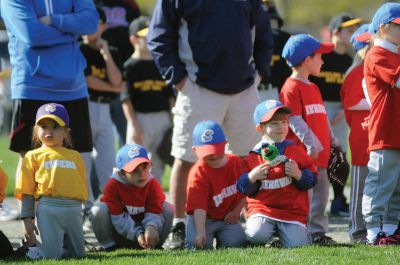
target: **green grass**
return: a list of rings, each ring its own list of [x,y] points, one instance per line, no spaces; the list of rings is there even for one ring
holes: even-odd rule
[[[109,253],[89,253],[86,258],[82,259],[62,260],[58,261],[50,260],[43,260],[34,262],[34,264],[43,264],[47,265],[54,264],[111,264],[115,265],[124,264],[157,264],[170,265],[182,264],[186,265],[213,264],[298,264],[397,264],[400,260],[399,247],[375,247],[347,245],[336,247],[309,247],[293,249],[261,248],[263,247],[240,249],[232,249],[208,251],[174,251],[174,252],[162,250],[120,250]],[[20,260],[6,260],[5,263],[32,263],[24,259]]]

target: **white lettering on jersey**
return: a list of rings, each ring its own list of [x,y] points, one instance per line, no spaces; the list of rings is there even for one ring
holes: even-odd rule
[[[265,190],[277,189],[282,188],[291,184],[292,182],[292,178],[290,177],[285,177],[281,178],[272,180],[262,180],[262,183],[260,189],[267,189]]]
[[[325,108],[323,104],[308,104],[310,105],[305,105],[306,115],[316,114],[321,113],[326,114],[326,112]]]
[[[46,170],[47,170],[58,167],[61,168],[65,168],[76,169],[76,166],[74,162],[66,160],[51,160],[49,161],[45,161],[44,164]]]
[[[145,207],[139,207],[129,206],[125,206],[125,209],[126,207],[128,213],[130,214],[128,215],[134,215],[142,213],[146,212],[145,211]]]
[[[225,198],[229,197],[237,193],[236,184],[234,184],[232,185],[222,189],[221,193],[213,196],[213,199],[216,207],[219,207],[222,203],[224,199]]]

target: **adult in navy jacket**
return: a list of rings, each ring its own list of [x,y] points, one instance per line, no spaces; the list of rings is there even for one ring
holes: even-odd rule
[[[71,120],[70,124],[73,144],[76,150],[80,152],[88,152],[92,150],[91,134],[87,100],[87,87],[84,74],[86,63],[77,42],[77,36],[93,33],[97,31],[99,20],[98,15],[92,0],[64,0],[60,1],[50,0],[1,0],[1,15],[4,21],[9,37],[9,51],[12,68],[11,85],[11,91],[13,102],[13,116],[10,149],[20,153],[21,157],[31,148],[32,128],[34,124],[36,111],[38,107],[45,103],[54,102],[63,104],[68,110]]]
[[[173,229],[164,247],[173,249],[182,247],[185,227],[184,223],[187,179],[189,171],[196,159],[191,144],[191,136],[195,125],[202,120],[211,119],[222,125],[229,141],[229,147],[234,153],[245,157],[258,140],[251,117],[258,102],[257,86],[260,80],[267,80],[269,76],[269,63],[272,55],[273,41],[267,10],[260,0],[157,0],[148,34],[148,45],[158,68],[169,84],[173,84],[178,92],[176,104],[173,110],[174,118],[174,126],[171,153],[175,158],[171,176],[170,195],[176,209]],[[204,137],[213,137],[211,134]]]

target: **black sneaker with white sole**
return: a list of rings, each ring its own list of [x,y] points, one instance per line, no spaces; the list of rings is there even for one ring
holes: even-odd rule
[[[185,224],[182,222],[178,223],[172,227],[171,232],[163,246],[164,249],[170,250],[174,250],[183,249],[184,245],[185,237]]]

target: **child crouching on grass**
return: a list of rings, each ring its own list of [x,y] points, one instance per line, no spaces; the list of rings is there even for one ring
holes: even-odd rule
[[[212,249],[214,238],[218,241],[216,247],[240,247],[245,244],[246,238],[240,222],[240,213],[244,204],[244,197],[236,191],[236,182],[238,178],[243,171],[243,163],[241,158],[232,154],[225,154],[225,146],[227,142],[223,131],[220,125],[213,121],[207,120],[199,123],[195,126],[193,134],[193,148],[199,160],[190,171],[187,189],[187,200],[186,205],[187,219],[185,248]]]
[[[105,187],[103,196],[100,201],[93,206],[91,221],[94,234],[105,251],[111,251],[117,249],[118,247],[140,249],[146,249],[161,248],[169,233],[171,228],[174,211],[172,205],[165,201],[165,196],[159,183],[156,179],[151,177],[150,172],[151,162],[148,157],[146,149],[139,145],[134,144],[132,145],[126,145],[119,150],[116,156],[116,162],[117,168],[108,182]]]
[[[33,143],[37,148],[27,153],[22,161],[21,171],[16,180],[16,196],[21,199],[21,218],[23,222],[25,239],[28,247],[27,257],[34,259],[41,258],[83,257],[85,253],[84,244],[84,236],[82,226],[82,203],[86,201],[88,194],[85,176],[84,162],[79,152],[69,149],[71,145],[71,140],[69,132],[69,118],[67,110],[61,104],[49,103],[40,107],[37,112],[35,126],[33,132]],[[36,239],[36,235],[40,235],[41,245]],[[39,202],[35,211],[35,200]],[[37,227],[35,223],[36,216]]]
[[[256,125],[256,130],[262,134],[262,139],[245,159],[249,173],[242,174],[237,183],[237,190],[247,196],[247,213],[246,232],[248,240],[252,243],[258,245],[263,245],[270,242],[276,234],[279,238],[283,247],[298,247],[311,244],[311,238],[306,227],[310,204],[308,190],[315,186],[317,179],[316,169],[312,159],[303,149],[297,146],[292,142],[285,139],[288,132],[288,115],[291,111],[280,102],[273,100],[267,100],[257,106],[254,115],[254,121]]]

